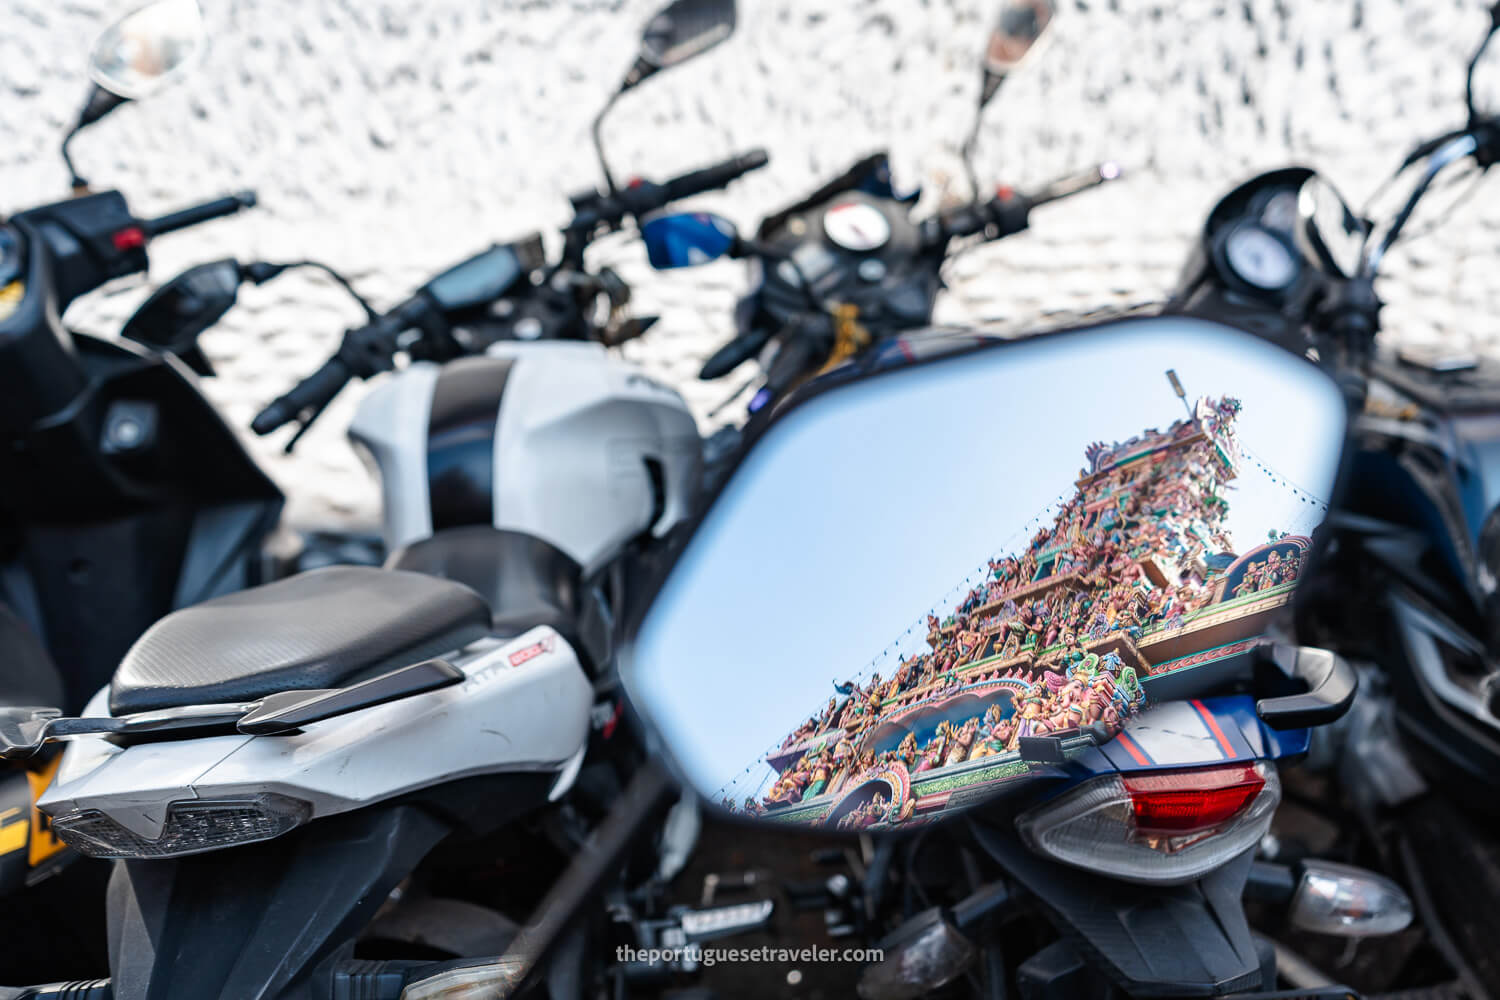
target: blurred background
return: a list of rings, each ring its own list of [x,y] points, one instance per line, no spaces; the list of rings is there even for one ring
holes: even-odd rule
[[[142,216],[245,187],[259,191],[259,209],[153,245],[152,281],[206,259],[321,259],[345,271],[377,306],[394,305],[432,273],[491,243],[562,225],[570,216],[567,194],[599,183],[588,125],[633,59],[636,36],[657,0],[203,0],[213,45],[204,68],[185,85],[119,111],[73,144],[79,169],[99,187],[119,187]],[[1012,331],[1037,317],[1160,298],[1170,285],[1207,210],[1236,182],[1262,169],[1299,162],[1318,167],[1359,207],[1418,139],[1463,124],[1463,68],[1487,21],[1479,0],[1246,0],[1155,5],[1127,0],[1064,0],[1051,45],[1010,80],[986,114],[976,155],[982,184],[1033,185],[1105,158],[1121,162],[1126,181],[1037,211],[1030,233],[972,251],[951,264],[952,287],[937,310],[941,322],[999,321]],[[724,213],[746,230],[871,151],[889,148],[899,188],[923,187],[923,211],[967,192],[957,151],[971,123],[982,51],[996,6],[981,0],[741,0],[739,30],[728,44],[624,97],[606,126],[605,142],[617,175],[663,177],[760,145],[771,153],[771,166],[696,204]],[[56,148],[86,89],[85,62],[94,34],[131,4],[81,0],[11,0],[0,44],[0,213],[66,195],[68,181]],[[1500,349],[1500,286],[1492,278],[1500,237],[1500,181],[1490,180],[1435,233],[1399,245],[1381,287],[1391,339],[1485,352]],[[244,429],[257,410],[323,361],[359,314],[343,293],[320,277],[294,272],[265,287],[244,289],[239,307],[201,341],[220,375],[206,386],[233,426]],[[617,234],[593,252],[634,285],[636,312],[662,314],[661,324],[624,351],[681,391],[702,420],[734,383],[696,383],[698,365],[732,330],[731,310],[748,279],[736,261],[665,274],[651,272],[637,240]],[[289,517],[304,525],[375,524],[379,492],[342,437],[361,387],[349,388],[289,458],[280,453],[286,432],[250,444],[290,497]],[[153,286],[140,282],[105,289],[77,303],[67,318],[77,328],[111,335]]]

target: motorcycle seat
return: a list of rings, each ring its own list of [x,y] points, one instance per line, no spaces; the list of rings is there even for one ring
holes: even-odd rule
[[[248,702],[281,691],[333,688],[457,649],[487,633],[491,615],[482,598],[467,586],[431,576],[360,566],[336,566],[312,571],[217,598],[171,613],[147,630],[126,653],[110,684],[109,706],[114,716],[193,705]]]
[[[541,624],[555,628],[575,649],[579,615],[581,566],[564,552],[544,540],[528,534],[497,529],[487,524],[447,529],[396,550],[386,559],[386,568],[412,571],[456,581],[468,586],[485,598],[492,612],[492,634],[509,638]]]

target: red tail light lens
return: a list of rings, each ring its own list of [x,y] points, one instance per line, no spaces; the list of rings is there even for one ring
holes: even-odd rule
[[[1122,777],[1122,784],[1130,798],[1137,833],[1174,836],[1217,828],[1232,819],[1253,802],[1265,786],[1265,780],[1253,766],[1235,766],[1148,774]]]

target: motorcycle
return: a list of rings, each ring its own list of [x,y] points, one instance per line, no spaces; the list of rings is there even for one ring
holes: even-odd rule
[[[1421,988],[1443,996],[1493,997],[1500,973],[1493,946],[1497,845],[1491,794],[1500,760],[1496,674],[1495,517],[1494,465],[1486,427],[1493,419],[1500,382],[1492,364],[1442,350],[1382,348],[1381,300],[1375,287],[1383,262],[1448,180],[1467,165],[1482,178],[1500,155],[1500,119],[1477,98],[1479,71],[1494,65],[1493,39],[1500,22],[1499,4],[1467,71],[1465,126],[1420,144],[1403,160],[1391,185],[1411,177],[1409,189],[1388,222],[1378,225],[1348,206],[1329,180],[1303,167],[1259,175],[1227,196],[1212,213],[1177,299],[1182,309],[1240,313],[1295,350],[1312,346],[1336,362],[1355,411],[1347,460],[1350,488],[1327,522],[1327,570],[1307,582],[1304,621],[1312,642],[1333,643],[1361,664],[1361,691],[1346,721],[1321,733],[1294,789],[1300,814],[1338,833],[1310,843],[1307,833],[1282,839],[1278,853],[1357,861],[1390,875],[1409,887],[1420,930],[1398,947],[1349,952],[1322,941],[1281,940],[1280,947],[1297,955],[1298,986],[1344,977],[1381,992]]]
[[[841,934],[885,949],[860,975],[860,996],[1081,996],[1354,996],[1298,954],[1305,941],[1335,955],[1365,936],[1387,943],[1381,989],[1436,988],[1442,996],[1487,996],[1493,839],[1484,830],[1493,775],[1492,500],[1484,472],[1494,381],[1482,367],[1445,357],[1377,351],[1379,266],[1440,174],[1464,160],[1486,170],[1500,153],[1500,123],[1471,103],[1467,127],[1420,145],[1402,165],[1418,182],[1383,228],[1362,219],[1312,170],[1273,170],[1232,191],[1212,212],[1172,300],[1154,311],[998,345],[970,335],[899,338],[890,350],[807,384],[760,424],[702,515],[687,527],[629,621],[618,673],[653,760],[504,956],[414,981],[404,1000],[456,996],[491,984],[526,985],[662,793],[685,786],[729,822],[819,829],[867,838],[854,866],[803,896]],[[1271,833],[1284,786],[1296,789],[1327,746],[1334,748],[1366,837],[1328,859]],[[676,953],[674,972],[701,965],[715,925],[696,921],[631,943]],[[1396,978],[1416,936],[1453,965],[1448,982]],[[818,677],[870,662],[858,679],[818,691]],[[1006,538],[1026,545],[959,552],[971,537]],[[1326,783],[1292,805],[1330,812]],[[1079,675],[1109,693],[1108,705],[1081,700]],[[924,599],[975,566],[923,620]],[[1130,558],[1100,562],[1098,530]],[[1111,435],[1102,426],[1141,407],[1142,419]],[[1185,386],[1226,383],[1225,395],[1190,397]],[[1075,478],[1058,455],[1085,459]],[[1075,596],[1036,605],[1050,589]]]
[[[648,765],[504,957],[486,968],[445,971],[407,984],[406,1000],[523,980],[604,877],[650,803],[678,783],[735,821],[867,836],[878,840],[862,883],[865,940],[884,952],[861,976],[862,997],[914,997],[963,980],[982,953],[1003,956],[974,979],[989,996],[1016,982],[1028,996],[1213,995],[1274,987],[1274,953],[1250,933],[1240,902],[1281,794],[1277,765],[1306,753],[1309,729],[1339,719],[1354,698],[1355,674],[1344,660],[1283,633],[1312,543],[1304,533],[1316,517],[1301,497],[1262,481],[1235,510],[1225,493],[1255,456],[1323,498],[1334,494],[1348,412],[1337,382],[1311,363],[1224,323],[1162,314],[982,346],[807,386],[752,435],[743,457],[671,554],[669,567],[632,618],[617,659],[621,684],[648,740]],[[1319,914],[1376,931],[1401,925],[1403,898],[1371,874],[1310,866],[1279,869],[1289,920]],[[907,911],[891,895],[892,870],[904,859],[925,865]],[[1003,461],[980,457],[994,430],[1015,426]],[[1059,389],[1109,401],[1109,410],[1052,404]],[[856,676],[842,702],[821,678]],[[971,461],[923,462],[934,446]],[[1177,396],[1174,385],[1200,387],[1196,400]]]
[[[762,382],[747,406],[752,416],[813,375],[822,374],[891,342],[902,333],[930,326],[937,294],[944,287],[942,267],[960,241],[1004,239],[1028,229],[1032,210],[1121,177],[1119,165],[1109,162],[1024,194],[1002,185],[993,198],[979,198],[918,221],[910,213],[921,192],[895,193],[887,153],[870,154],[804,199],[764,219],[752,239],[741,238],[729,220],[705,213],[666,214],[649,219],[641,229],[652,267],[663,270],[697,265],[725,255],[750,260],[756,287],[735,308],[737,335],[708,358],[699,374],[704,381],[722,378],[750,359],[760,358],[761,373],[732,394],[732,401],[758,380]],[[1031,57],[1056,14],[1052,3],[1006,3],[987,43],[973,133],[964,145],[964,161],[972,180],[971,153],[983,114],[1007,77]]]
[[[74,182],[74,198],[18,211],[0,225],[0,476],[0,640],[8,654],[4,704],[55,704],[75,713],[108,678],[123,652],[149,625],[171,610],[250,584],[260,578],[260,545],[277,521],[284,497],[241,446],[177,358],[136,341],[109,341],[70,331],[60,319],[70,302],[110,281],[147,271],[150,240],[248,209],[256,203],[252,192],[219,198],[157,218],[139,218],[119,191],[91,192],[75,170],[64,140],[63,153]],[[195,4],[166,0],[127,15],[103,31],[91,54],[92,89],[68,140],[127,100],[143,99],[181,79],[201,53],[206,40]],[[19,893],[57,875],[75,855],[54,838],[32,804],[57,766],[53,757],[0,771],[0,892]],[[86,891],[81,886],[13,897],[14,904],[52,912],[51,895]],[[8,933],[20,956],[52,951],[45,939],[29,947],[27,930]],[[65,937],[66,920],[37,920],[35,933]]]
[[[28,759],[56,740],[68,741],[39,809],[60,841],[94,857],[115,859],[107,906],[111,945],[109,981],[18,990],[20,996],[349,996],[384,990],[414,963],[499,950],[514,928],[504,911],[529,908],[528,890],[584,841],[590,796],[568,793],[583,779],[600,671],[609,659],[621,561],[685,518],[698,484],[699,441],[681,397],[609,357],[583,306],[598,296],[602,279],[584,273],[581,252],[594,235],[691,193],[720,187],[766,161],[759,152],[659,184],[641,182],[576,200],[561,262],[543,267],[525,243],[496,246],[435,278],[404,303],[348,333],[334,358],[255,418],[259,434],[296,420],[304,430],[351,377],[392,369],[399,353],[415,359],[365,399],[350,434],[382,463],[391,554],[385,567],[341,566],[312,570],[167,614],[131,646],[111,679],[75,718],[46,707],[5,710],[5,759]],[[623,91],[729,37],[736,10],[725,0],[676,0],[651,21]],[[574,307],[555,335],[588,329],[594,342],[497,342],[478,352],[467,320],[501,300],[544,312],[562,296]],[[162,303],[188,302],[195,317],[231,304],[239,280],[271,277],[269,265],[226,262],[199,267],[159,292]],[[184,353],[196,346],[196,322],[170,341]]]

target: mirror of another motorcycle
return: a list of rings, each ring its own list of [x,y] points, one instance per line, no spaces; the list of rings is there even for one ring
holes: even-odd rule
[[[592,123],[592,138],[608,190],[613,195],[618,189],[606,159],[601,140],[602,123],[620,96],[665,69],[678,65],[704,53],[729,38],[736,27],[736,0],[675,0],[651,18],[644,29],[635,63]]]
[[[1351,278],[1359,273],[1369,225],[1353,211],[1331,182],[1314,173],[1302,185],[1298,192],[1297,206],[1299,221],[1294,233],[1295,243],[1306,257],[1336,277]]]
[[[730,220],[714,214],[700,212],[659,213],[641,222],[640,232],[651,266],[658,270],[663,270],[702,265],[734,252],[740,242],[736,227]]]
[[[1004,0],[986,44],[978,102],[971,131],[962,148],[962,155],[976,194],[978,189],[971,162],[973,149],[977,142],[983,111],[993,99],[1008,76],[1028,58],[1040,50],[1040,44],[1057,13],[1056,4],[1051,0]]]
[[[710,805],[751,823],[877,834],[932,823],[1063,775],[1064,764],[1133,770],[1143,761],[1218,764],[1212,734],[1188,747],[1163,735],[1188,724],[1210,734],[1201,700],[1275,660],[1282,673],[1317,690],[1303,700],[1245,699],[1240,714],[1211,722],[1249,747],[1283,726],[1325,721],[1347,708],[1351,670],[1334,656],[1287,647],[1268,659],[1270,625],[1291,599],[1335,479],[1347,424],[1342,395],[1331,377],[1305,360],[1234,328],[1185,317],[1150,317],[1031,338],[810,386],[758,431],[678,552],[653,599],[628,632],[619,670],[628,698],[672,772]],[[1132,787],[1113,786],[1121,805],[1119,877],[1155,880],[1205,846],[1151,848],[1130,825]],[[1102,814],[1059,819],[1035,837],[1053,857],[1108,869],[1108,852],[1083,834]],[[1239,769],[1241,812],[1276,778]]]
[[[207,34],[197,0],[157,0],[131,11],[105,29],[95,41],[88,64],[92,85],[76,122],[63,140],[61,152],[75,191],[87,191],[87,184],[74,168],[68,147],[74,136],[124,103],[148,97],[180,80],[200,61],[207,48]]]

